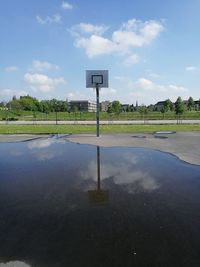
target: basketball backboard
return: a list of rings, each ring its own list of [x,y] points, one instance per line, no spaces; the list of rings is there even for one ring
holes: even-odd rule
[[[108,88],[108,70],[86,70],[86,88],[95,88],[98,84],[98,87],[103,88]]]

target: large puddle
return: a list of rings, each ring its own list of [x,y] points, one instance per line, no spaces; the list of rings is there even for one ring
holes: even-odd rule
[[[31,267],[112,267],[146,266],[186,267],[200,266],[200,167],[184,163],[172,155],[152,150],[131,148],[107,148],[76,144],[68,142],[61,138],[48,138],[16,143],[0,143],[0,267],[16,266]]]

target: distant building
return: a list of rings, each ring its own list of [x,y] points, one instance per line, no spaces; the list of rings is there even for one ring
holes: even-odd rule
[[[159,112],[163,109],[165,101],[161,101],[157,102],[154,106],[154,110],[156,111],[160,111]]]
[[[101,102],[100,106],[101,104],[101,111],[106,112],[108,111],[108,106],[109,108],[110,101],[105,101]]]
[[[95,112],[96,110],[96,102],[85,100],[74,100],[69,102],[69,110],[72,111],[89,112]]]
[[[194,110],[199,110],[200,106],[200,100],[194,100]],[[188,106],[188,100],[183,100],[183,103],[187,109]]]
[[[200,100],[196,100],[198,101],[194,101],[195,106],[195,110],[200,110]]]
[[[121,107],[121,111],[125,111],[123,112],[129,111],[129,106],[131,105],[127,104],[122,104]]]

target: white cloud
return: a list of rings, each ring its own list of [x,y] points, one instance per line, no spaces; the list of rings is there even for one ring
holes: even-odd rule
[[[59,70],[59,66],[58,66],[54,64],[48,63],[50,62],[44,61],[34,60],[32,64],[32,67],[34,71],[46,71],[55,70]]]
[[[191,94],[190,89],[183,86],[172,83],[159,83],[152,80],[144,77],[134,80],[126,76],[116,76],[114,82],[117,93],[118,99],[123,103],[135,104],[137,99],[139,104],[153,104],[159,101],[168,99],[169,97],[172,101],[176,101],[177,97],[180,96],[184,99],[188,99]]]
[[[85,24],[83,23],[79,24],[79,29],[76,25],[71,28],[71,31],[76,38],[75,42],[75,46],[79,48],[83,48],[90,59],[96,56],[103,55],[114,54],[118,53],[119,54],[124,55],[132,53],[132,49],[146,45],[150,44],[153,40],[157,38],[164,28],[161,22],[152,20],[144,22],[140,21],[141,20],[132,19],[122,25],[118,30],[113,32],[111,38],[107,38],[100,36],[108,27],[100,25]],[[88,37],[80,36],[80,29],[84,32],[92,34]]]
[[[128,77],[124,76],[115,76],[114,79],[121,82],[126,82],[130,80]]]
[[[157,84],[150,80],[143,78],[141,78],[136,81],[134,86],[138,88],[140,88],[144,90],[145,91],[158,92],[163,93],[161,92],[178,93],[183,93],[188,92],[188,89],[182,86],[172,85],[174,84],[167,85],[163,85]]]
[[[149,76],[152,78],[162,78],[162,75],[152,72],[149,72]]]
[[[75,42],[75,46],[78,48],[84,48],[86,53],[89,58],[92,58],[99,55],[108,55],[113,53],[113,52],[118,50],[118,48],[116,44],[115,44],[111,41],[107,39],[97,35],[93,35],[89,38],[84,38],[84,37],[79,39]]]
[[[16,66],[9,66],[5,68],[5,71],[8,72],[14,72],[19,70],[20,69]]]
[[[96,101],[96,94],[95,89],[92,88],[88,88],[88,90],[72,90],[67,93],[67,99],[68,97],[69,101],[71,100],[88,100],[88,99],[92,101]],[[100,91],[100,95],[101,101],[106,100],[116,100],[117,96],[116,97],[117,91],[115,88],[109,87],[111,88],[101,88]]]
[[[63,77],[57,78],[51,78],[46,75],[35,73],[36,74],[26,73],[24,76],[24,80],[30,85],[32,89],[37,91],[38,90],[45,93],[48,92],[52,91],[61,85],[65,84],[66,82]]]
[[[19,97],[20,96],[26,95],[29,93],[26,91],[21,90],[7,89],[0,89],[0,97],[5,98],[9,98],[13,96]]]
[[[109,98],[112,98],[113,95],[116,95],[117,91],[116,89],[112,88],[101,88],[100,91],[101,96]]]
[[[73,9],[73,5],[67,2],[62,2],[62,7],[61,5],[62,9],[66,10],[70,10]]]
[[[139,100],[140,104],[142,103],[147,104],[152,104],[158,101],[163,100],[169,98],[173,101],[176,101],[177,97],[180,96],[184,99],[188,99],[189,95],[189,89],[179,85],[171,84],[160,84],[156,83],[151,80],[145,78],[141,78],[136,81],[132,81],[130,78],[125,84],[129,90],[129,96],[135,99]]]
[[[72,91],[74,92],[70,92],[67,94],[67,98],[69,98],[69,100],[84,100],[89,99],[87,98],[89,97],[84,94],[78,91]]]
[[[145,101],[145,94],[143,92],[137,91],[133,91],[135,92],[131,92],[129,95],[130,97],[138,100],[139,99],[144,99]],[[142,103],[144,103],[143,101]]]
[[[140,60],[138,55],[137,54],[133,54],[129,56],[123,61],[123,65],[127,67],[131,66],[135,64],[139,63]]]
[[[56,14],[52,16],[48,16],[44,18],[40,17],[42,16],[37,15],[36,18],[37,22],[42,25],[56,23],[61,23],[62,17],[58,14]]]
[[[186,71],[194,71],[199,70],[199,68],[195,66],[188,66],[184,69],[186,69]]]
[[[38,14],[36,17],[36,19],[39,24],[43,24],[42,25],[47,23],[46,19],[42,19]]]
[[[80,37],[81,34],[90,34],[101,35],[107,31],[109,27],[103,24],[101,25],[95,25],[88,23],[82,23],[72,26],[70,30],[69,31],[75,36]]]

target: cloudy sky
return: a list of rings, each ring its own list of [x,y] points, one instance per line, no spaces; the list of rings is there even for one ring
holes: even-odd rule
[[[85,69],[109,69],[109,88],[101,90],[100,96],[101,100],[119,100],[123,103],[135,104],[136,100],[141,104],[148,104],[169,98],[174,101],[179,96],[186,100],[190,95],[195,99],[199,99],[200,78],[200,18],[199,14],[200,6],[200,0],[170,0],[166,1],[154,0],[103,0],[99,1],[89,0],[82,1],[78,0],[63,1],[57,0],[0,0],[0,101],[7,100],[14,95],[18,96],[27,94],[42,99],[56,98],[73,100],[78,99],[95,99],[95,92],[91,89],[86,89],[85,82]]]

